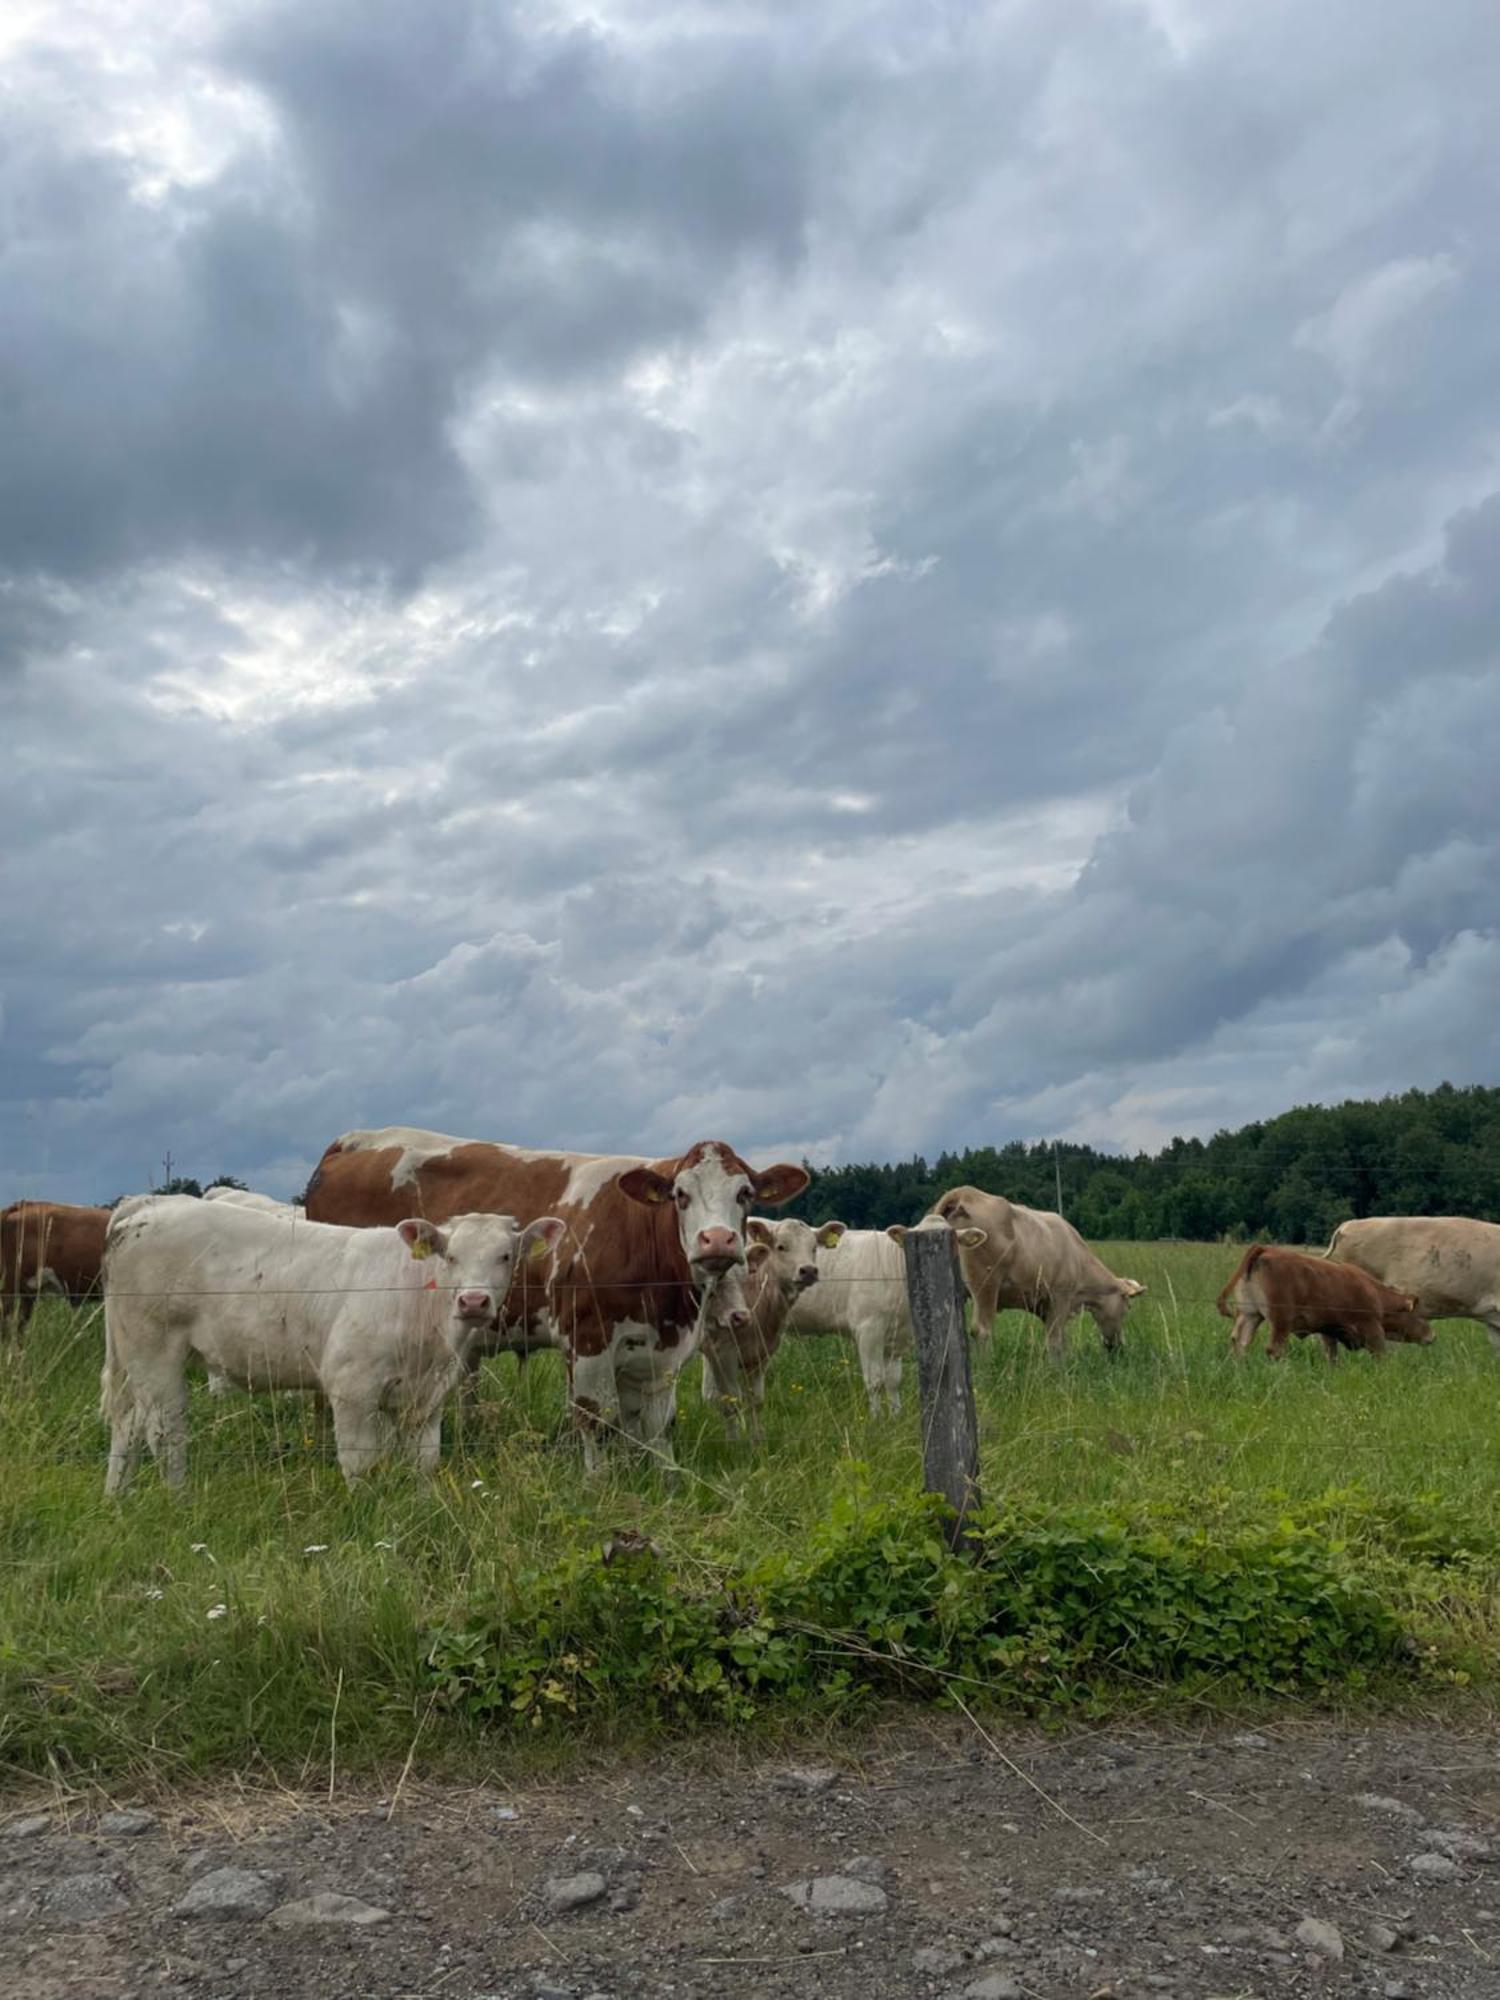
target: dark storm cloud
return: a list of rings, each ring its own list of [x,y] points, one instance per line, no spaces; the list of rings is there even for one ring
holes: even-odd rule
[[[389,1118],[544,1143],[669,1149],[690,1133],[849,1155],[1059,1130],[1129,1143],[1275,1110],[1290,1099],[1494,1074],[1500,933],[1493,806],[1500,524],[1495,20],[1487,6],[1387,10],[1377,37],[1351,0],[1237,12],[1121,0],[1013,8],[518,6],[310,0],[182,17],[89,6],[10,50],[0,328],[0,656],[34,667],[6,688],[13,765],[0,949],[5,1190],[117,1193],[161,1157],[292,1187],[334,1131]]]

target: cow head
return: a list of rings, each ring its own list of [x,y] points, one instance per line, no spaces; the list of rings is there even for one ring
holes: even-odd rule
[[[745,1262],[745,1221],[752,1202],[775,1207],[799,1194],[810,1179],[806,1169],[785,1162],[760,1171],[752,1170],[731,1148],[718,1142],[700,1142],[676,1160],[626,1170],[616,1184],[629,1199],[648,1206],[673,1205],[681,1247],[695,1280],[718,1276]]]
[[[1436,1334],[1429,1322],[1417,1312],[1417,1297],[1407,1294],[1397,1294],[1382,1315],[1383,1328],[1387,1339],[1425,1346],[1433,1343]]]
[[[451,1324],[455,1335],[465,1337],[480,1330],[496,1329],[516,1270],[523,1261],[544,1259],[566,1227],[557,1217],[542,1217],[522,1228],[513,1216],[473,1213],[456,1216],[439,1227],[424,1218],[407,1218],[397,1225],[397,1233],[415,1260],[431,1260],[425,1286],[451,1297]]]
[[[977,1248],[988,1240],[988,1231],[976,1226],[955,1227],[949,1224],[960,1248]],[[888,1226],[885,1232],[888,1237],[899,1245],[903,1245],[907,1236],[911,1232],[906,1225],[896,1224]],[[918,1228],[925,1227],[932,1217],[927,1217]]]
[[[765,1250],[773,1277],[785,1300],[789,1303],[818,1279],[817,1252],[819,1248],[833,1249],[845,1234],[845,1224],[832,1220],[815,1229],[800,1220],[789,1218],[772,1221],[762,1217],[750,1217],[746,1227],[751,1256],[758,1246]]]

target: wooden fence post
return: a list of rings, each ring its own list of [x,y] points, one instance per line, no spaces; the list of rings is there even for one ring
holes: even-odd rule
[[[910,1310],[915,1337],[922,1415],[925,1486],[943,1495],[955,1513],[949,1541],[956,1549],[966,1545],[966,1516],[979,1502],[978,1430],[964,1317],[964,1290],[954,1232],[944,1224],[908,1228],[903,1239]]]

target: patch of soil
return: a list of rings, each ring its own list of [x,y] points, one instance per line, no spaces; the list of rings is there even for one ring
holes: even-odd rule
[[[218,1794],[153,1807],[144,1830],[78,1807],[50,1809],[40,1831],[25,1826],[47,1801],[18,1801],[0,1825],[0,1967],[14,2000],[554,2000],[663,1995],[679,2000],[814,1994],[854,2000],[972,1996],[972,2000],[1280,2000],[1316,1994],[1362,2000],[1496,2000],[1500,1993],[1500,1760],[1490,1739],[1434,1728],[1226,1730],[1192,1738],[1114,1731],[1053,1741],[929,1721],[903,1724],[819,1766],[730,1766],[699,1753],[517,1790],[406,1785],[398,1797]],[[267,1894],[240,1914],[175,1914],[190,1885],[223,1867],[267,1878]],[[343,1921],[278,1921],[277,1911],[321,1894]],[[387,1916],[355,1923],[342,1896]]]

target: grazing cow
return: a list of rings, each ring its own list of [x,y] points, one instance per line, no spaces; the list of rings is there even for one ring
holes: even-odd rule
[[[1065,1353],[1068,1323],[1082,1310],[1091,1313],[1108,1353],[1118,1351],[1128,1302],[1146,1291],[1144,1284],[1112,1274],[1060,1213],[1036,1210],[967,1185],[944,1192],[930,1212],[957,1229],[969,1224],[984,1232],[979,1243],[961,1248],[962,1275],[973,1302],[973,1332],[984,1341],[990,1339],[997,1310],[1017,1309],[1043,1321],[1049,1357],[1059,1361]]]
[[[25,1326],[42,1292],[62,1295],[76,1305],[98,1288],[109,1211],[105,1208],[22,1200],[0,1212],[0,1292],[7,1318],[13,1311],[17,1329]]]
[[[540,1216],[523,1229],[510,1215],[459,1215],[441,1227],[423,1218],[404,1218],[395,1229],[361,1230],[306,1223],[290,1230],[283,1219],[228,1203],[206,1204],[194,1197],[162,1196],[124,1202],[110,1225],[105,1250],[105,1360],[101,1383],[101,1416],[112,1428],[106,1495],[121,1493],[129,1482],[143,1443],[149,1443],[168,1484],[179,1485],[186,1474],[186,1361],[192,1351],[241,1387],[319,1390],[331,1405],[341,1470],[351,1482],[397,1445],[426,1471],[438,1462],[443,1401],[465,1368],[468,1346],[502,1311],[519,1261],[543,1256],[564,1230],[560,1219]]]
[[[1336,1230],[1326,1255],[1416,1298],[1416,1309],[1427,1319],[1467,1317],[1484,1323],[1496,1352],[1500,1352],[1500,1225],[1465,1217],[1414,1217],[1394,1216],[1348,1221]]]
[[[1216,1302],[1220,1316],[1235,1319],[1229,1344],[1232,1355],[1244,1356],[1263,1320],[1271,1327],[1267,1358],[1282,1360],[1290,1334],[1321,1336],[1330,1363],[1337,1363],[1340,1345],[1382,1357],[1388,1339],[1429,1345],[1435,1334],[1417,1313],[1412,1295],[1394,1290],[1353,1267],[1295,1250],[1258,1244],[1250,1246]]]
[[[551,1267],[518,1285],[505,1318],[513,1342],[560,1345],[568,1362],[571,1404],[591,1473],[599,1468],[598,1439],[614,1429],[672,1463],[668,1433],[676,1411],[676,1375],[697,1349],[701,1333],[699,1292],[745,1269],[745,1220],[752,1202],[777,1207],[807,1186],[807,1170],[785,1162],[757,1172],[722,1142],[703,1141],[668,1159],[547,1152],[451,1138],[406,1127],[347,1133],[328,1148],[307,1187],[309,1217],[369,1225],[410,1210],[440,1221],[456,1208],[530,1216],[544,1211],[562,1217],[567,1226]]]
[[[278,1215],[287,1220],[306,1220],[306,1211],[301,1205],[284,1202],[260,1192],[227,1186],[214,1186],[206,1189],[202,1198],[206,1201],[219,1201],[263,1213]]]
[[[739,1438],[741,1410],[752,1442],[761,1442],[766,1369],[780,1346],[786,1318],[797,1299],[818,1281],[817,1250],[835,1246],[845,1233],[843,1223],[827,1222],[816,1231],[800,1220],[751,1217],[746,1224],[748,1269],[742,1289],[726,1281],[704,1308],[702,1392],[705,1402],[719,1404],[730,1441]]]

